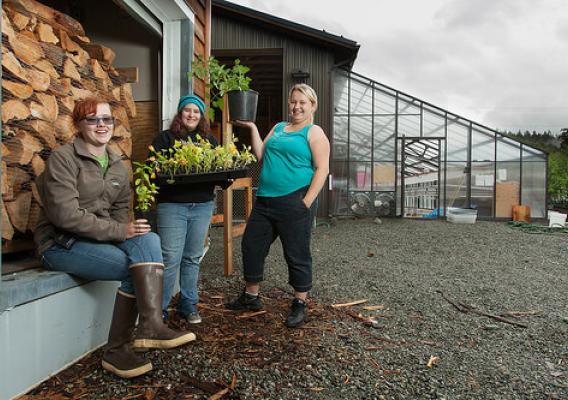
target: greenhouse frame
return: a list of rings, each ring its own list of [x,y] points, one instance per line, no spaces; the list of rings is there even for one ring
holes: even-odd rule
[[[514,205],[528,205],[533,218],[546,218],[547,190],[547,153],[509,138],[499,132],[348,70],[336,68],[332,72],[332,120],[331,195],[329,209],[331,215],[368,215],[431,218],[442,217],[451,208],[476,209],[479,219],[510,219]]]

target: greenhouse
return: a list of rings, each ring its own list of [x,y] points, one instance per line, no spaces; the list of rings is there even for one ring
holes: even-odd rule
[[[513,206],[522,204],[530,207],[532,217],[546,218],[547,154],[534,148],[504,136],[495,130],[472,121],[350,71],[335,69],[333,73],[333,117],[330,215],[369,215],[432,218],[446,215],[447,210],[453,208],[476,209],[479,218],[490,219],[511,218]]]

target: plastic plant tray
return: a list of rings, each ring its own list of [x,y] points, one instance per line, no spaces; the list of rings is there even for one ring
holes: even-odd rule
[[[158,174],[156,180],[159,185],[165,186],[168,185],[185,185],[190,184],[212,182],[210,183],[227,181],[231,179],[238,179],[247,176],[248,172],[248,168],[244,168],[240,169],[236,169],[226,170],[204,173],[178,174],[173,176],[166,174]]]

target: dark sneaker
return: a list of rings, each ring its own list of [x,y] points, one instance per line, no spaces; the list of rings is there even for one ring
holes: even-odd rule
[[[198,312],[193,312],[189,314],[188,314],[186,318],[187,322],[191,324],[198,324],[202,322],[202,318],[200,316]]]
[[[257,311],[262,309],[262,302],[259,295],[256,296],[243,292],[238,298],[230,302],[225,304],[226,308],[231,310],[250,311]]]
[[[308,308],[306,302],[296,298],[292,301],[290,315],[287,318],[285,323],[287,327],[294,328],[299,326],[304,323],[307,316],[307,312]]]

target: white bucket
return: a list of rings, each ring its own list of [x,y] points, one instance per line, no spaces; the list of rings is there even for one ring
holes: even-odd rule
[[[567,214],[552,211],[548,213],[549,219],[549,227],[564,227],[566,222],[567,216]]]
[[[477,214],[477,210],[470,209],[448,208],[446,213],[447,221],[454,223],[458,223],[473,224],[476,222]]]

